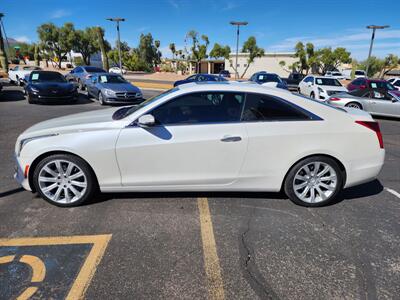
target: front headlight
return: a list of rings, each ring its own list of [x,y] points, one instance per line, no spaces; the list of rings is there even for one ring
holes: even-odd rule
[[[28,143],[34,140],[44,138],[58,135],[58,133],[54,133],[56,134],[50,134],[38,136],[22,139],[20,140],[17,152],[17,156],[20,156],[20,154],[24,146]]]
[[[325,92],[322,88],[318,87],[318,92],[321,93],[325,93]]]
[[[111,90],[107,89],[105,89],[105,94],[108,96],[113,96],[114,94],[115,93]]]
[[[36,88],[31,86],[30,88],[32,92],[34,92],[38,93],[39,91],[40,90]]]

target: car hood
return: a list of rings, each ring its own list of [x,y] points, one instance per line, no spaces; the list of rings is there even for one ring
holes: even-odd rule
[[[140,92],[139,88],[136,87],[129,83],[101,83],[102,87],[116,92]]]
[[[112,116],[115,111],[119,109],[117,106],[116,108],[102,109],[94,111],[80,113],[52,119],[42,122],[36,124],[24,131],[21,135],[22,138],[27,138],[42,135],[67,133],[80,131],[95,130],[102,129],[106,126],[112,128],[117,125],[118,121],[113,121]]]

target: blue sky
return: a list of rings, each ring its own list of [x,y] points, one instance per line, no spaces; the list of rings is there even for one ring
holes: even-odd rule
[[[3,20],[7,35],[18,40],[32,42],[37,40],[36,27],[45,22],[53,22],[58,25],[68,22],[73,22],[76,28],[84,28],[88,26],[102,26],[106,31],[106,38],[113,44],[116,39],[115,26],[104,18],[118,16],[128,19],[121,27],[121,39],[128,42],[131,46],[136,46],[141,33],[151,32],[154,38],[160,40],[163,56],[171,56],[167,46],[173,41],[178,49],[184,47],[185,34],[192,29],[209,36],[211,47],[214,42],[230,45],[233,51],[235,47],[235,30],[228,22],[232,20],[245,20],[250,24],[241,30],[241,41],[252,35],[256,37],[259,45],[269,52],[281,52],[292,51],[296,41],[312,42],[318,47],[334,47],[344,46],[352,52],[352,56],[358,59],[366,59],[371,33],[364,27],[370,24],[391,25],[390,28],[377,32],[373,54],[382,57],[389,53],[400,55],[400,0],[306,0],[302,1],[286,0],[157,0],[124,1],[116,0],[79,1],[29,0],[24,1],[2,0],[1,11],[7,15]]]

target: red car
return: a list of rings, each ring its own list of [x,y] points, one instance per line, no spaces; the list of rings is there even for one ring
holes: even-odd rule
[[[371,89],[374,90],[383,90],[390,91],[399,96],[400,96],[400,92],[389,82],[385,80],[377,79],[357,78],[348,84],[347,87],[348,91],[361,90]]]

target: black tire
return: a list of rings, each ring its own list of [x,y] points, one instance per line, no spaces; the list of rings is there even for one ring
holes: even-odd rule
[[[354,102],[349,102],[351,103],[347,103],[345,106],[345,107],[354,108],[358,109],[363,110],[362,106],[358,103]]]
[[[315,95],[314,92],[311,92],[310,97],[311,99],[315,99]]]
[[[94,194],[99,190],[97,180],[95,175],[89,165],[82,159],[76,156],[68,154],[54,154],[56,155],[51,155],[42,159],[34,169],[33,178],[33,183],[36,190],[43,199],[52,204],[58,206],[63,207],[67,207],[78,206],[91,199]],[[48,197],[42,190],[39,184],[39,175],[43,167],[49,163],[56,160],[61,160],[67,162],[71,162],[80,168],[81,171],[83,172],[86,179],[87,186],[82,195],[79,199],[70,203],[65,203],[57,202]],[[57,187],[58,189],[63,187]]]
[[[296,204],[301,206],[312,207],[318,207],[327,205],[331,204],[335,202],[338,194],[342,191],[344,183],[344,178],[345,176],[343,172],[340,168],[338,164],[334,159],[324,156],[311,156],[296,163],[289,171],[285,179],[284,186],[284,190],[289,199]],[[317,202],[312,203],[304,201],[297,195],[294,189],[294,185],[297,180],[295,177],[296,175],[303,167],[313,163],[317,163],[319,162],[328,165],[333,169],[336,174],[336,185],[334,189],[331,193],[325,200],[321,200]],[[304,187],[307,188],[307,186]]]
[[[99,92],[98,97],[98,98],[100,105],[105,105],[104,98],[104,97],[101,92]]]
[[[32,99],[32,98],[28,93],[27,95],[28,103],[31,104],[35,104],[36,102],[36,101]]]

